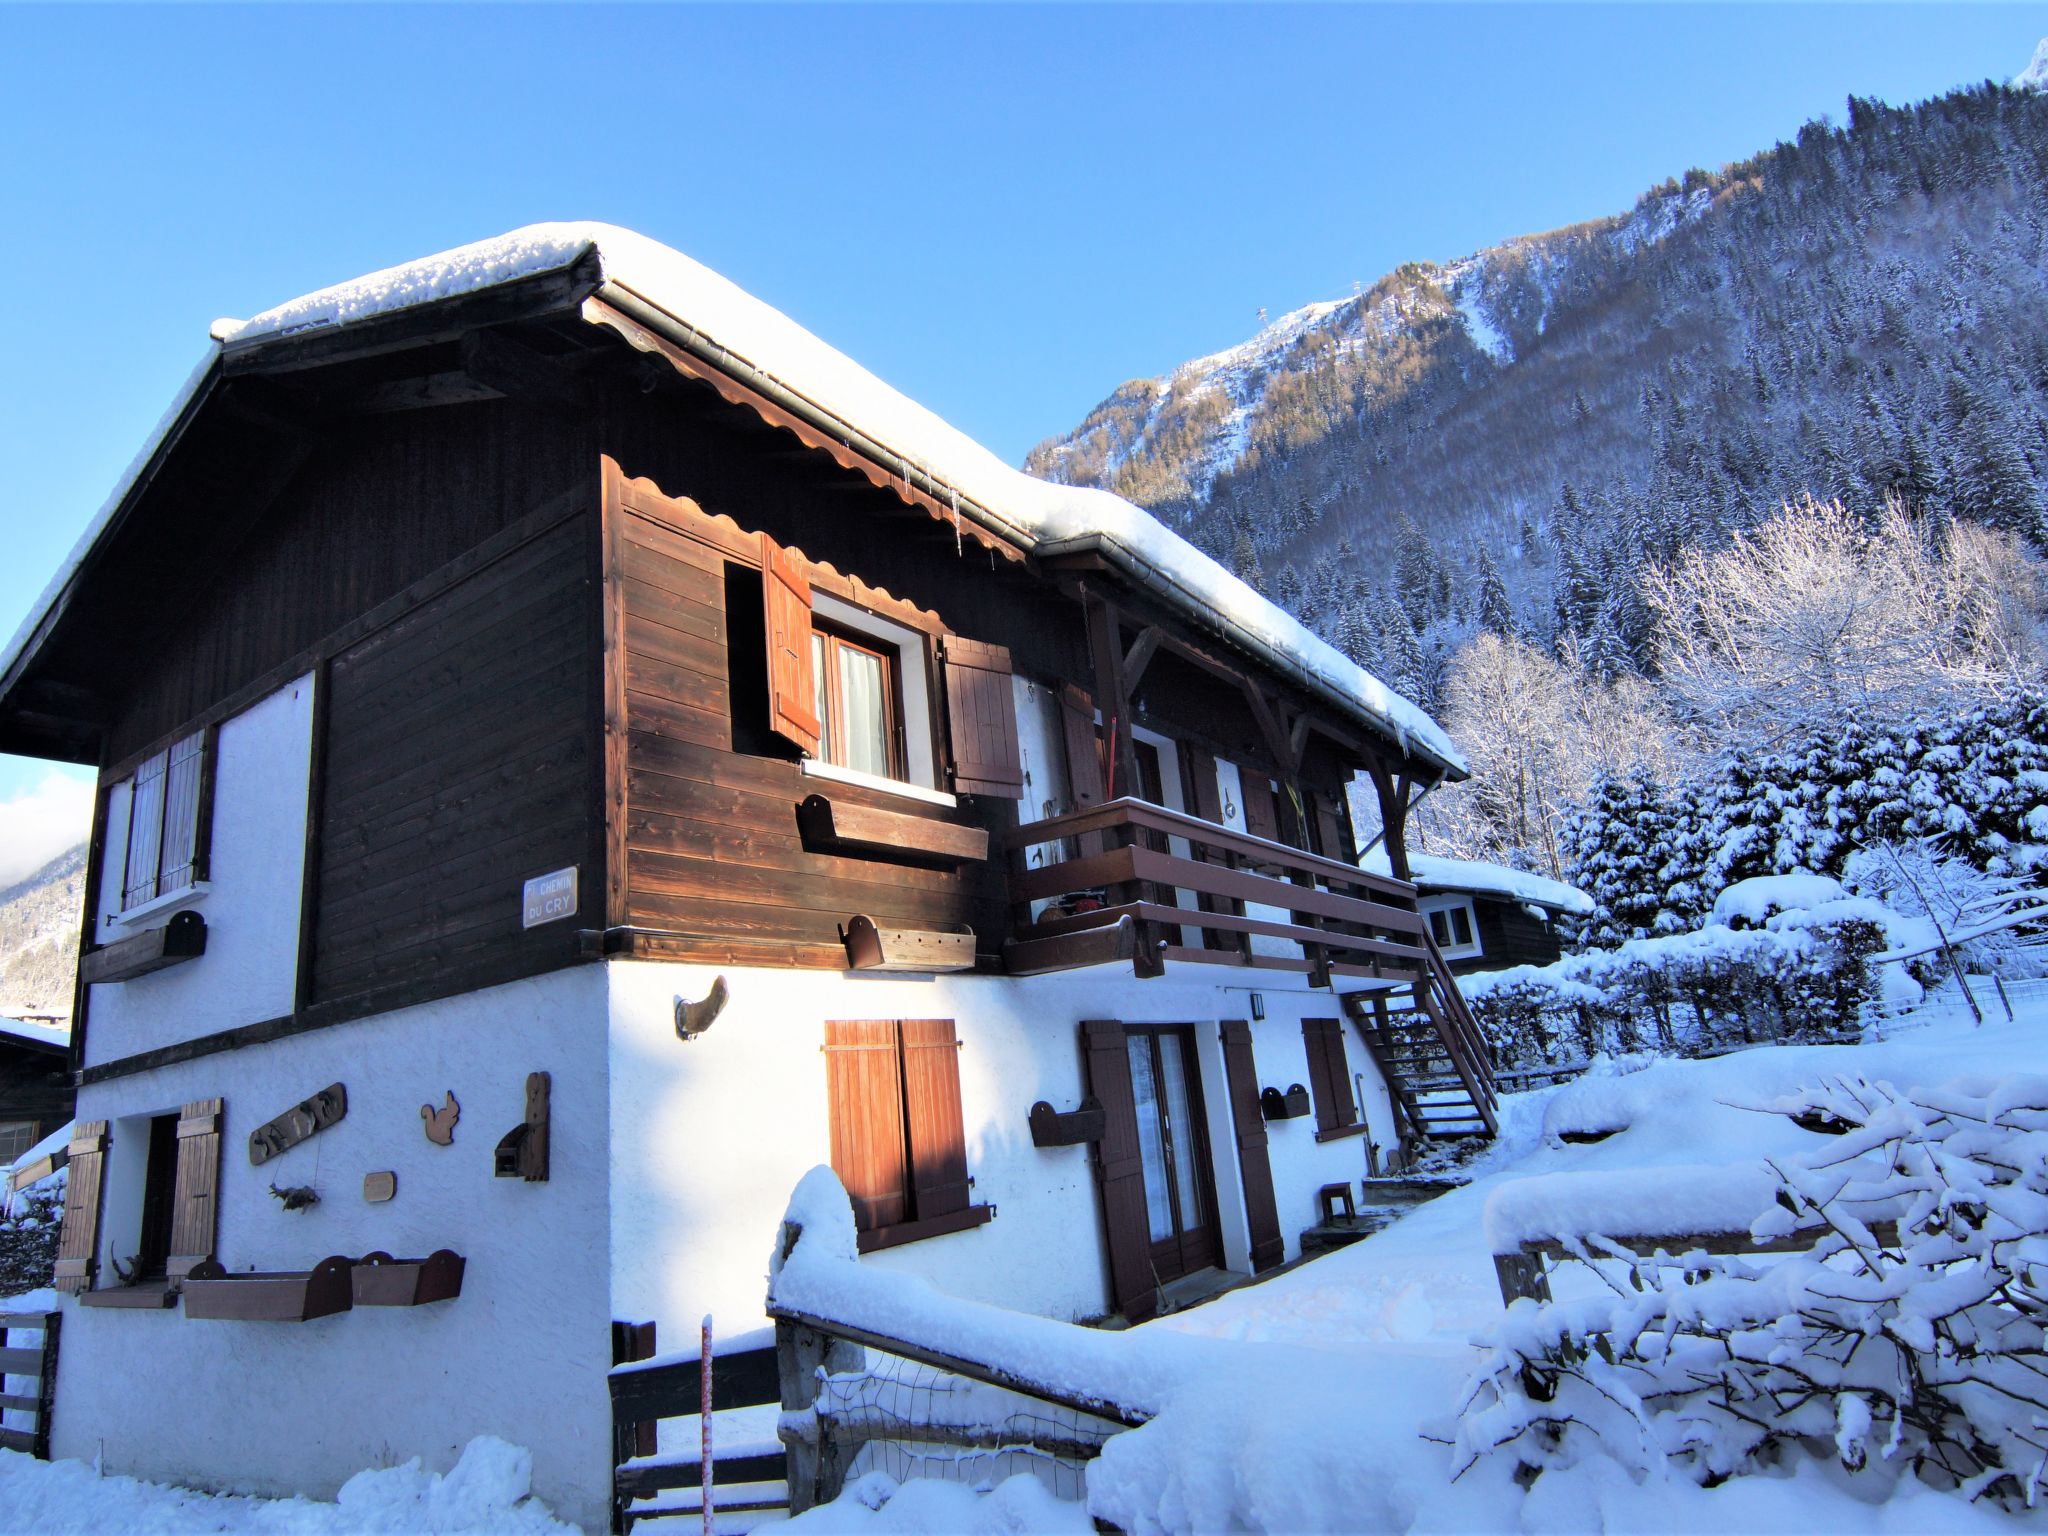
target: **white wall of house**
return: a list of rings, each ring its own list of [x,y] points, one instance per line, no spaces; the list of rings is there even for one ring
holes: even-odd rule
[[[612,1105],[616,1126],[611,1193],[614,1315],[659,1324],[663,1344],[710,1312],[722,1336],[761,1329],[766,1267],[789,1193],[805,1170],[830,1160],[828,1091],[822,1045],[825,1019],[952,1018],[959,1039],[963,1118],[974,1198],[999,1208],[987,1226],[876,1251],[863,1262],[924,1276],[945,1292],[1061,1318],[1095,1317],[1111,1310],[1099,1204],[1088,1147],[1035,1148],[1026,1116],[1037,1099],[1072,1110],[1084,1092],[1078,1022],[1087,1018],[1194,1025],[1227,1266],[1243,1269],[1249,1260],[1240,1168],[1230,1123],[1217,1022],[1251,1016],[1247,992],[1189,965],[1140,982],[1125,963],[1034,978],[871,976],[643,962],[610,963]],[[1356,1181],[1366,1170],[1363,1138],[1316,1143],[1313,1118],[1268,1126],[1274,1181],[1288,1257],[1298,1254],[1300,1231],[1316,1222],[1315,1191],[1327,1182]],[[1338,1013],[1331,996],[1284,977],[1261,996],[1268,1018],[1252,1025],[1260,1086],[1307,1081],[1300,1018]],[[674,1032],[675,998],[702,998],[722,973],[731,999],[707,1034],[686,1044]],[[1386,1103],[1354,1031],[1347,1043],[1353,1066],[1366,1073],[1374,1137],[1392,1139]]]
[[[612,1439],[603,1373],[610,1363],[606,1181],[614,1132],[602,1040],[607,1004],[603,966],[581,967],[82,1088],[79,1118],[115,1121],[101,1243],[102,1282],[111,1282],[108,1259],[131,1254],[140,1199],[122,1185],[140,1174],[122,1122],[218,1095],[224,1102],[218,1255],[229,1270],[304,1270],[328,1255],[419,1257],[446,1246],[467,1258],[462,1296],[420,1308],[363,1308],[302,1324],[198,1320],[170,1311],[113,1310],[65,1303],[54,1452],[88,1460],[103,1452],[108,1471],[210,1486],[328,1497],[356,1470],[417,1455],[444,1471],[471,1437],[488,1432],[533,1450],[535,1490],[565,1518],[603,1529]],[[523,1117],[525,1075],[539,1069],[552,1077],[551,1179],[543,1184],[493,1176],[494,1146]],[[346,1118],[258,1168],[248,1160],[249,1132],[336,1080],[349,1090]],[[427,1141],[420,1109],[452,1090],[462,1109],[450,1147]],[[362,1197],[365,1173],[396,1172],[396,1199],[372,1205]],[[268,1187],[313,1186],[320,1203],[287,1213]]]
[[[129,812],[127,780],[111,788],[96,932],[102,944],[166,923],[174,909],[188,906],[206,918],[208,951],[199,959],[131,980],[92,987],[85,1038],[88,1066],[293,1011],[311,742],[313,681],[309,674],[219,726],[208,890],[127,923],[108,920],[120,914]]]

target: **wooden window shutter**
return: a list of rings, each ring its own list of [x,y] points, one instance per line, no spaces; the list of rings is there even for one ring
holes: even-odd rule
[[[1102,803],[1105,795],[1105,783],[1101,745],[1096,730],[1094,705],[1089,695],[1069,683],[1063,687],[1061,701],[1070,793],[1074,810],[1087,810]]]
[[[1279,1265],[1285,1255],[1271,1171],[1266,1125],[1262,1111],[1250,1028],[1246,1021],[1232,1020],[1221,1024],[1221,1036],[1231,1114],[1245,1197],[1252,1269],[1257,1273]]]
[[[897,1023],[892,1020],[875,1021],[826,1021],[825,1038],[830,1124],[831,1165],[847,1189],[855,1211],[857,1229],[869,1231],[905,1222],[910,1213]]]
[[[813,755],[820,749],[821,727],[816,710],[816,686],[812,649],[812,600],[809,582],[795,558],[764,533],[760,537],[763,572],[763,595],[767,655],[770,728]]]
[[[964,1210],[970,1204],[955,1028],[952,1020],[901,1020],[902,1066],[915,1220],[923,1221]]]
[[[1319,793],[1312,796],[1312,801],[1317,844],[1315,851],[1326,858],[1351,863],[1349,840],[1344,831],[1344,820],[1337,801],[1331,796]]]
[[[1118,1021],[1092,1020],[1081,1023],[1083,1055],[1089,1091],[1105,1110],[1105,1132],[1094,1148],[1095,1167],[1101,1196],[1113,1299],[1120,1313],[1133,1324],[1151,1318],[1158,1308],[1158,1285],[1153,1267],[1137,1115],[1124,1026]]]
[[[1358,1118],[1354,1100],[1340,1023],[1336,1019],[1303,1019],[1302,1025],[1311,1077],[1311,1086],[1318,1131],[1327,1131],[1355,1124]]]
[[[1020,798],[1024,788],[1017,732],[1010,651],[1004,647],[948,635],[940,641],[948,719],[953,787],[956,792]]]
[[[68,1177],[55,1274],[55,1288],[74,1295],[90,1288],[95,1277],[107,1128],[105,1120],[78,1123],[68,1149]]]
[[[1253,836],[1276,842],[1280,840],[1275,795],[1270,781],[1265,774],[1243,767],[1240,771],[1240,786],[1246,832]]]
[[[174,1195],[167,1273],[172,1281],[183,1279],[195,1265],[216,1256],[218,1220],[218,1191],[223,1100],[216,1098],[185,1104],[178,1124]]]

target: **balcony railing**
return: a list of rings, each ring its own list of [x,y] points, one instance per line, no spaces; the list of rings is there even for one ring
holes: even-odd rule
[[[1132,935],[1130,951],[1140,974],[1154,974],[1166,962],[1188,962],[1307,973],[1316,985],[1329,985],[1334,975],[1410,982],[1427,977],[1432,967],[1413,885],[1144,802],[1123,798],[1093,808],[1020,826],[1004,839],[1012,861],[1013,951],[1025,959],[1021,969],[1052,969],[1064,950],[1078,963],[1112,931]]]

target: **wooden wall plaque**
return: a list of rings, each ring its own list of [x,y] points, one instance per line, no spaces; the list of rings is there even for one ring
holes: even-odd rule
[[[249,1140],[249,1154],[252,1165],[259,1166],[340,1121],[347,1113],[347,1097],[344,1083],[336,1082],[253,1131]]]
[[[363,1199],[370,1203],[385,1203],[395,1198],[397,1177],[394,1171],[375,1171],[365,1174],[363,1182]]]

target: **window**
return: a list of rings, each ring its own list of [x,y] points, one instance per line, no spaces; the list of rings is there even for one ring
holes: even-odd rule
[[[1468,897],[1424,898],[1419,907],[1429,923],[1431,935],[1441,952],[1448,958],[1477,956],[1482,952],[1477,932],[1474,906]]]
[[[901,706],[900,663],[896,652],[815,622],[811,636],[815,711],[820,727],[819,758],[831,764],[882,778],[905,779]]]
[[[1367,1128],[1360,1118],[1344,1044],[1343,1030],[1340,1020],[1308,1018],[1301,1021],[1307,1053],[1311,1092],[1317,1123],[1316,1140],[1321,1141],[1362,1133]]]
[[[38,1121],[10,1121],[0,1123],[0,1163],[11,1164],[38,1141]]]
[[[121,909],[125,912],[196,885],[206,878],[207,846],[209,841],[212,779],[212,730],[194,733],[141,763],[131,781],[130,812],[123,874]]]
[[[831,1163],[852,1199],[862,1252],[981,1225],[992,1217],[992,1208],[972,1203],[966,1162],[954,1024],[951,1020],[885,1020],[877,1021],[826,1021],[825,1035],[830,1121]]]

